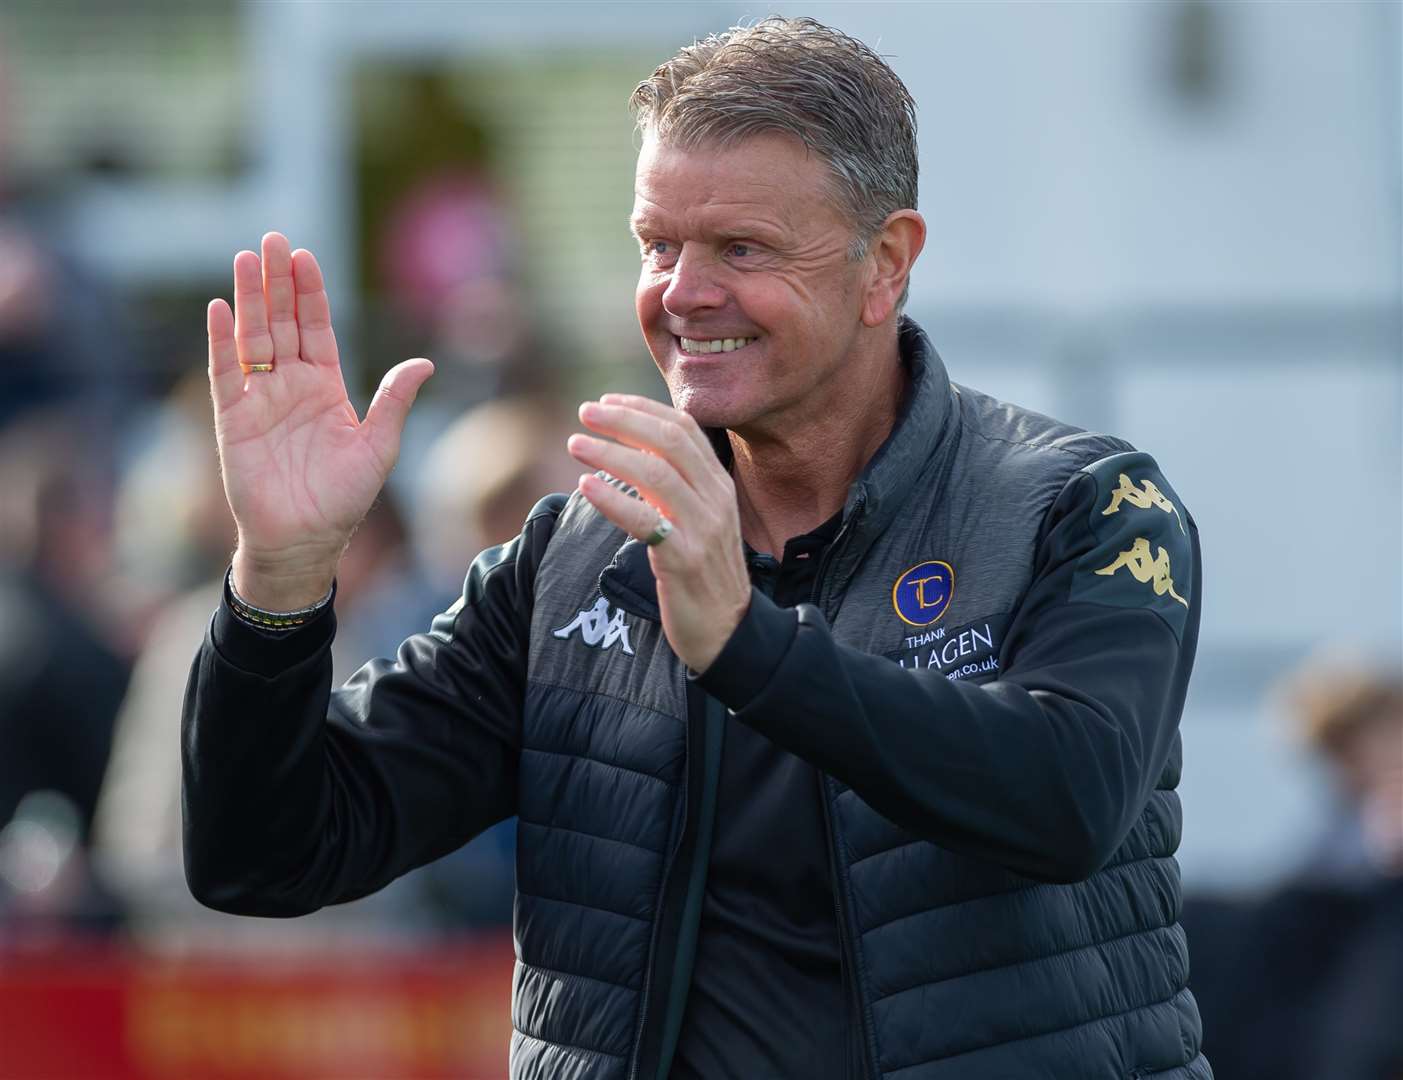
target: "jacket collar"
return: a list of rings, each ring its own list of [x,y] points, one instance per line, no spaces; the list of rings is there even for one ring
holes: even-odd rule
[[[898,339],[900,360],[909,375],[908,387],[891,433],[850,487],[843,511],[843,531],[853,533],[844,562],[850,570],[875,538],[889,526],[933,457],[945,457],[955,434],[953,391],[944,365],[925,332],[911,318],[902,317]],[[599,578],[600,593],[615,606],[650,620],[660,620],[655,580],[645,544],[630,538],[618,550]],[[717,431],[712,438],[723,461],[729,459],[729,442]],[[842,568],[835,568],[841,577],[847,576]]]
[[[954,408],[952,387],[944,365],[925,332],[909,317],[901,318],[898,341],[901,360],[909,375],[908,387],[893,430],[851,486],[844,510],[845,524],[856,515],[862,531],[874,538],[886,528],[906,502],[917,480],[933,457],[944,455],[952,441]]]

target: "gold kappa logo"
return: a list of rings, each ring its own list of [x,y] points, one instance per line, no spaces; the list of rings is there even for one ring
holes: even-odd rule
[[[1119,486],[1111,492],[1111,500],[1106,509],[1101,512],[1103,517],[1119,512],[1122,502],[1125,501],[1141,509],[1157,508],[1175,516],[1182,533],[1186,532],[1182,519],[1176,506],[1158,488],[1153,481],[1147,479],[1142,482],[1142,488],[1137,488],[1126,473],[1120,473],[1119,478]]]
[[[1164,547],[1160,547],[1157,556],[1152,556],[1150,542],[1144,538],[1136,538],[1129,550],[1121,552],[1111,564],[1094,572],[1099,575],[1112,576],[1122,568],[1128,569],[1132,576],[1141,583],[1151,584],[1156,595],[1161,596],[1167,594],[1174,600],[1188,607],[1188,602],[1175,591],[1168,554]]]

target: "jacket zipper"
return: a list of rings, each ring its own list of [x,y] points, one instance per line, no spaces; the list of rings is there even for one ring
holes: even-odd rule
[[[656,1053],[658,1074],[670,1062],[680,1024],[680,1010],[686,1001],[677,989],[681,981],[689,981],[696,943],[695,924],[699,922],[706,867],[709,859],[722,740],[724,736],[724,711],[709,697],[696,690],[701,700],[701,709],[692,709],[692,688],[684,683],[686,690],[688,730],[688,760],[700,762],[701,788],[691,852],[686,861],[686,888],[681,897],[681,913],[672,949],[670,971],[672,980]],[[658,965],[665,912],[674,889],[674,875],[682,870],[677,858],[688,845],[689,814],[692,795],[690,763],[685,775],[682,826],[661,880],[648,956],[629,1080],[649,1080],[648,1071],[654,1068],[653,1060],[644,1069],[645,1047],[655,970]],[[693,713],[699,713],[700,732],[694,722]],[[670,1048],[665,1043],[670,1037],[674,1043]]]
[[[841,964],[848,983],[851,1018],[857,1025],[863,1080],[869,1080],[877,1075],[870,1052],[873,1045],[868,1032],[845,898],[847,877],[841,855],[830,799],[830,780],[819,770],[818,775],[819,792],[829,849],[830,867],[839,935]],[[822,591],[826,572],[836,552],[850,530],[851,525],[862,512],[865,502],[860,494],[853,511],[823,555],[815,578],[814,595],[825,615],[831,622],[832,614],[824,603]]]
[[[671,847],[660,881],[658,895],[653,914],[653,924],[645,964],[645,980],[643,985],[639,1016],[636,1028],[633,1053],[628,1076],[629,1080],[636,1080],[639,1067],[642,1048],[642,1040],[649,1008],[653,970],[667,889],[676,859],[685,839],[689,796],[689,785],[685,784],[686,775],[684,771],[683,797],[680,824],[676,841]],[[683,675],[684,703],[687,699],[685,669]]]
[[[636,1080],[639,1068],[642,1046],[642,1038],[647,1017],[652,978],[652,958],[657,946],[657,937],[662,905],[661,889],[660,898],[654,912],[654,926],[648,952],[648,958],[639,1016],[636,1028],[633,1053],[628,1076],[630,1080]],[[664,883],[671,870],[671,857],[664,878]]]
[[[848,1002],[852,1020],[857,1026],[856,1032],[860,1046],[862,1078],[868,1080],[875,1075],[870,1068],[869,1052],[870,1044],[858,978],[856,960],[850,933],[845,895],[847,876],[840,861],[841,857],[830,803],[829,778],[820,772],[818,777],[820,794],[828,837],[830,864],[840,945],[840,959],[847,978]]]
[[[823,594],[826,572],[843,542],[852,530],[852,525],[865,509],[865,497],[860,494],[855,502],[853,509],[841,526],[837,534],[821,555],[819,567],[815,577],[813,593],[815,603],[831,623],[833,618],[833,614],[826,602]]]
[[[683,1017],[694,964],[713,838],[721,756],[724,743],[726,712],[719,702],[708,696],[704,700],[704,782],[697,823],[698,835],[688,869],[688,884],[683,903],[682,918],[672,964],[673,979],[669,989],[668,1007],[663,1019],[662,1039],[656,1080],[666,1080],[681,1032]]]

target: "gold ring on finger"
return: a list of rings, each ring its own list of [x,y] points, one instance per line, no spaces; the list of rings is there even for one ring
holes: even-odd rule
[[[268,363],[241,364],[242,369],[245,374],[260,373],[268,373],[274,371],[274,363]]]

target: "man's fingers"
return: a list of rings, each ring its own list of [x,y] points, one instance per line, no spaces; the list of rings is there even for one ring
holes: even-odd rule
[[[269,334],[260,258],[252,251],[240,251],[234,261],[235,324],[234,337],[240,363],[246,364],[271,363],[274,359],[273,343]]]
[[[602,404],[623,406],[648,414],[661,421],[668,421],[678,423],[697,446],[709,456],[714,456],[714,449],[704,430],[695,422],[691,416],[669,405],[641,395],[614,393],[606,393],[599,398]]]
[[[401,433],[408,413],[422,385],[434,372],[434,365],[426,358],[414,358],[398,364],[385,375],[367,412],[362,428],[378,459],[388,472],[398,457]]]
[[[581,494],[615,525],[636,539],[646,541],[657,528],[660,518],[660,511],[649,503],[628,494],[594,474],[585,474],[580,477],[578,486]]]
[[[296,314],[296,303],[292,272],[291,252],[286,237],[276,232],[269,232],[262,239],[262,271],[269,332],[272,342],[275,361],[279,363],[296,361],[299,357],[299,335]]]
[[[583,435],[577,434],[569,438],[567,445],[570,454],[583,464],[609,473],[636,487],[651,501],[657,504],[671,516],[697,521],[704,512],[697,495],[669,461],[655,454]]]
[[[334,366],[340,362],[331,322],[329,303],[319,265],[312,253],[304,249],[299,249],[291,254],[291,264],[296,296],[296,315],[300,336],[301,357],[310,363]]]
[[[695,427],[685,415],[671,409],[668,414],[658,415],[629,405],[602,401],[583,403],[579,412],[580,420],[593,431],[609,436],[629,446],[648,451],[669,461],[689,484],[700,489],[707,483],[709,471],[720,467],[708,443],[697,441],[687,426]]]
[[[242,392],[244,376],[239,364],[234,338],[235,320],[228,303],[222,299],[215,299],[208,305],[207,324],[209,343],[209,373],[212,396],[217,410],[226,409],[238,399]]]

